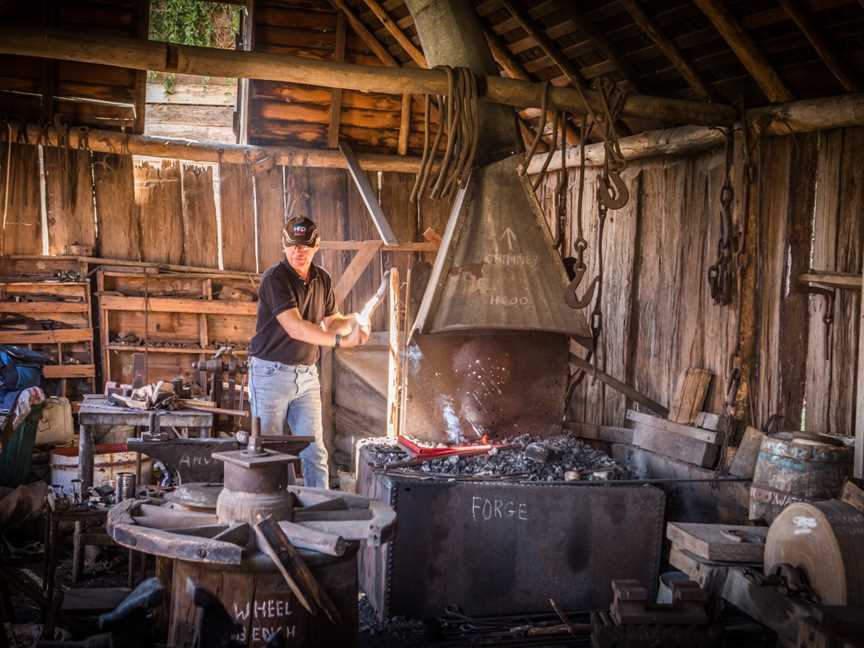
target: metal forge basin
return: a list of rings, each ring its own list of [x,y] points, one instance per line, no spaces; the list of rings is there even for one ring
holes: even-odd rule
[[[630,483],[618,485],[613,482],[516,482],[445,479],[375,470],[365,447],[358,456],[358,492],[393,506],[399,521],[396,536],[388,545],[361,552],[361,587],[382,619],[397,615],[413,618],[429,618],[443,615],[447,606],[456,605],[469,616],[548,612],[550,597],[565,609],[577,610],[607,608],[612,600],[612,579],[636,579],[648,586],[651,598],[655,596],[660,564],[666,495],[657,487]]]

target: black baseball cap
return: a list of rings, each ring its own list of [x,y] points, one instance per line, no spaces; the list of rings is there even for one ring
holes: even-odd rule
[[[300,245],[310,247],[314,247],[318,242],[320,237],[317,225],[309,218],[303,216],[299,216],[291,219],[287,222],[282,231],[283,245]]]

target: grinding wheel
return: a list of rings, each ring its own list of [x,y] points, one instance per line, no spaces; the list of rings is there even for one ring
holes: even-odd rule
[[[860,606],[864,605],[864,513],[838,499],[812,503],[794,503],[785,508],[771,525],[767,535],[764,557],[764,572],[769,575],[777,564],[786,563],[799,568],[806,574],[811,588],[818,594],[823,604]]]

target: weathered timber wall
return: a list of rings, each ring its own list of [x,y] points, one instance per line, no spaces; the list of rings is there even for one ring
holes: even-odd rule
[[[808,268],[861,274],[864,242],[864,162],[861,158],[864,129],[848,129],[812,135],[762,140],[752,153],[756,179],[751,196],[750,236],[756,253],[751,261],[755,279],[754,316],[742,318],[741,336],[756,339],[749,361],[753,368],[748,398],[754,423],[764,427],[774,418],[779,428],[853,434],[857,348],[860,296],[855,291],[838,291],[826,349],[823,298],[806,294],[796,278]],[[687,367],[706,367],[716,375],[705,409],[720,412],[738,333],[738,306],[716,306],[711,299],[706,273],[716,257],[724,158],[721,150],[690,157],[629,163],[624,175],[632,197],[624,210],[609,212],[604,243],[605,277],[602,304],[604,331],[599,354],[607,372],[663,404],[669,405]],[[578,388],[570,412],[574,420],[621,426],[625,409],[634,403],[589,375]],[[582,224],[589,244],[586,284],[596,273],[596,170],[587,171]],[[578,171],[570,170],[565,243],[569,255],[576,236]],[[538,193],[553,231],[560,172],[546,178]],[[736,217],[741,217],[743,189],[736,183]],[[740,176],[741,152],[737,151],[735,174]]]

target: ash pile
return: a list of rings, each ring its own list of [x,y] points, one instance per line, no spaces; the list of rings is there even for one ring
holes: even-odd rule
[[[474,478],[511,478],[529,481],[589,481],[626,479],[630,476],[626,468],[601,451],[595,449],[571,435],[543,437],[526,434],[510,438],[500,445],[483,452],[466,455],[455,454],[436,458],[426,458],[414,456],[397,442],[381,439],[370,439],[363,445],[373,465],[385,469],[397,469],[435,476],[448,476]],[[429,448],[444,448],[448,447],[430,445]],[[412,439],[415,444],[426,445],[419,441]],[[463,450],[464,446],[451,449]]]

